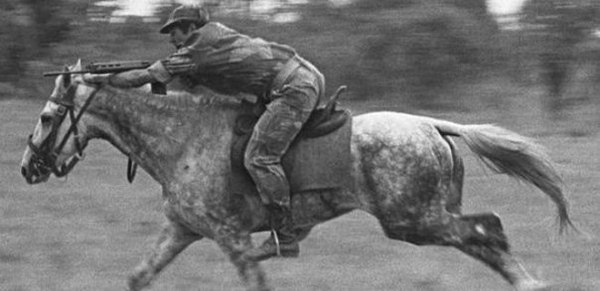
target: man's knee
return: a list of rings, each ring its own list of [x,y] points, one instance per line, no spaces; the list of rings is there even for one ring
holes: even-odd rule
[[[256,158],[256,154],[251,152],[249,152],[247,151],[244,156],[244,165],[247,170],[251,172],[253,172],[253,169],[257,168],[260,164],[257,160]]]
[[[263,155],[253,151],[246,151],[244,158],[244,165],[247,170],[252,172],[260,170],[267,169],[272,166],[276,166],[279,165],[280,161],[279,157]]]

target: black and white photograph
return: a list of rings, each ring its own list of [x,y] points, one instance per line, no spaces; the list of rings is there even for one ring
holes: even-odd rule
[[[600,0],[1,0],[0,13],[0,291],[148,290],[347,291],[600,291]]]

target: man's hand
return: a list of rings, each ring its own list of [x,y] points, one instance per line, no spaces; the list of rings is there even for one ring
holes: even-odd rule
[[[109,83],[109,78],[113,75],[109,73],[103,74],[97,74],[87,73],[83,75],[83,80],[86,82],[103,85]]]

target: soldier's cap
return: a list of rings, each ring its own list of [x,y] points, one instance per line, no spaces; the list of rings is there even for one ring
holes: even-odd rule
[[[165,34],[169,33],[172,28],[181,21],[191,21],[196,23],[201,26],[205,24],[209,21],[209,14],[207,10],[202,7],[195,5],[181,5],[173,10],[169,16],[167,21],[160,30],[160,34]]]

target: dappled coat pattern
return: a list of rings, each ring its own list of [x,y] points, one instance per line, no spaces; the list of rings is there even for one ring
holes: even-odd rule
[[[499,217],[491,213],[462,215],[460,211],[464,168],[450,136],[461,137],[470,149],[493,169],[537,186],[557,205],[561,228],[571,225],[559,179],[550,162],[535,144],[517,134],[492,125],[463,125],[436,119],[391,112],[375,112],[353,117],[351,143],[352,187],[304,192],[292,198],[294,219],[299,221],[297,231],[301,238],[306,237],[314,225],[356,209],[365,211],[377,217],[387,237],[420,245],[431,244],[452,246],[486,264],[518,289],[529,290],[542,285],[528,274],[511,254]],[[214,240],[235,265],[247,290],[270,290],[260,263],[245,259],[244,253],[253,247],[250,234],[266,223],[267,211],[257,197],[234,195],[226,191],[230,169],[229,151],[234,123],[239,104],[213,96],[155,96],[141,90],[122,90],[109,87],[97,88],[84,82],[76,76],[72,81],[60,76],[56,79],[55,96],[70,98],[66,92],[72,92],[76,111],[80,110],[83,103],[96,95],[78,125],[80,136],[71,136],[55,161],[58,167],[76,154],[75,139],[85,146],[93,138],[105,139],[134,160],[162,186],[166,223],[152,250],[129,277],[129,290],[140,290],[148,286],[160,271],[190,244],[204,237]],[[32,164],[37,154],[27,147],[22,160],[22,173],[28,181],[45,181],[51,174],[44,165]],[[60,138],[72,121],[66,119],[56,128],[43,124],[47,118],[41,118],[32,135],[31,144],[38,147],[54,129]],[[49,100],[41,116],[56,116],[61,105]]]

